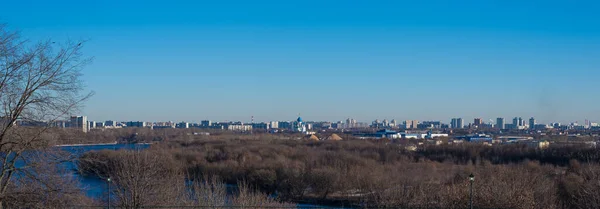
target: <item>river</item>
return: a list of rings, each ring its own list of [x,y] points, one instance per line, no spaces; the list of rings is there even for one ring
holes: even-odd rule
[[[77,167],[76,163],[72,162],[68,162],[63,165],[70,170],[72,170],[74,178],[78,180],[83,190],[86,191],[86,195],[94,198],[101,197],[104,191],[106,191],[107,187],[106,181],[96,177],[88,176],[81,176],[77,171]],[[59,147],[63,150],[77,155],[75,156],[79,156],[86,152],[92,151],[103,150],[115,150],[126,149],[131,150],[148,148],[150,144],[97,144],[95,145],[64,145]]]
[[[107,188],[107,182],[103,180],[96,177],[85,176],[81,176],[77,171],[77,167],[76,163],[70,162],[62,165],[73,171],[73,177],[79,181],[80,185],[85,192],[87,196],[94,198],[98,198],[102,196],[105,192]],[[145,149],[151,146],[148,144],[98,144],[94,145],[63,145],[59,147],[64,150],[79,156],[85,153],[90,151],[105,150],[116,150],[125,149],[132,150]],[[338,207],[330,207],[317,205],[303,204],[297,204],[298,208],[340,208]]]

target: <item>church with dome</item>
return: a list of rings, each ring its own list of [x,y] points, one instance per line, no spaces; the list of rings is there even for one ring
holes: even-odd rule
[[[296,121],[293,124],[292,130],[296,132],[305,133],[307,132],[306,124],[303,121],[301,117],[298,117]]]

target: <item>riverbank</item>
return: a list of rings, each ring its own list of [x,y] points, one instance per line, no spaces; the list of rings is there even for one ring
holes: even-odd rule
[[[104,143],[86,144],[70,144],[54,145],[54,147],[69,147],[86,146],[102,146],[107,145],[105,146],[112,145],[116,145],[118,144],[116,141],[112,143]],[[151,143],[135,143],[135,145],[149,145],[153,143]]]
[[[116,145],[117,143],[116,141],[112,143],[103,143],[87,144],[69,144],[53,145],[56,147],[63,147],[80,146],[93,146],[110,145]]]

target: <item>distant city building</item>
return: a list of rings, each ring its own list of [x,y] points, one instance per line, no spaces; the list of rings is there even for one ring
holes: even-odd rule
[[[420,129],[438,129],[442,128],[442,123],[439,121],[424,121],[416,126]]]
[[[343,129],[345,124],[340,123],[338,122],[339,123],[334,123],[330,124],[332,129]]]
[[[396,120],[392,120],[391,122],[386,119],[385,119],[382,121],[378,120],[373,121],[371,125],[372,128],[397,128],[397,124]],[[353,123],[351,127],[356,128],[360,127],[364,127],[364,125],[355,121],[353,121]]]
[[[152,127],[167,128],[175,128],[176,126],[176,124],[175,123],[171,121],[166,121],[168,122],[155,122],[151,125]]]
[[[482,118],[474,118],[474,124],[472,124],[478,126],[483,124],[483,122]]]
[[[551,129],[554,127],[549,125],[543,124],[535,124],[533,128],[530,127],[530,129],[540,130]]]
[[[490,135],[482,134],[473,134],[475,135],[458,136],[455,138],[460,139],[461,139],[472,142],[486,142],[491,143],[493,139]]]
[[[277,121],[271,121],[269,125],[270,127],[270,129],[278,129],[279,127],[279,122]]]
[[[65,128],[69,126],[69,121],[61,120],[56,120],[58,121],[54,121],[52,125],[51,123],[51,126],[59,128]]]
[[[98,128],[104,128],[105,126],[104,122],[96,122],[95,127]]]
[[[591,122],[587,119],[586,119],[584,125],[588,128],[592,125],[590,124]]]
[[[357,122],[355,119],[350,118],[346,119],[346,120],[345,124],[342,124],[341,121],[336,124],[337,127],[340,128],[357,128],[358,123]]]
[[[208,127],[212,126],[212,122],[209,120],[202,120],[200,125],[203,127]]]
[[[518,119],[518,123],[520,127],[521,127],[525,126],[525,122],[520,116]]]
[[[250,131],[252,130],[252,126],[251,124],[235,123],[231,123],[233,124],[228,124],[226,125],[226,129],[232,131]]]
[[[150,128],[154,130],[163,129],[168,129],[175,128],[171,125],[159,124],[160,125],[154,124],[153,124]]]
[[[561,127],[561,123],[553,123],[552,126],[556,129],[562,128]]]
[[[211,123],[211,125],[205,128],[214,129],[219,129],[221,130],[226,129],[228,123]]]
[[[382,128],[384,126],[382,122],[378,119],[377,118],[374,122],[373,120],[371,127],[376,128]]]
[[[89,122],[88,127],[91,129],[95,129],[96,127],[96,122],[94,121],[89,121],[88,124]]]
[[[316,129],[329,129],[334,128],[332,123],[328,122],[320,122],[313,124],[313,127]]]
[[[89,128],[89,125],[87,121],[87,116],[71,116],[70,119],[69,127],[74,128],[75,128],[84,132],[84,133],[88,132]]]
[[[190,126],[190,124],[186,122],[181,122],[177,124],[176,123],[176,128],[184,129],[188,129]]]
[[[505,129],[512,130],[516,129],[514,126],[514,124],[505,124]]]
[[[292,129],[292,123],[287,121],[281,121],[277,124],[279,125],[279,129]]]
[[[50,126],[58,128],[64,128],[69,127],[69,121],[63,120],[58,120],[56,121],[55,121],[49,124]]]
[[[105,122],[105,127],[115,127],[117,126],[117,122],[110,120],[106,121]]]
[[[48,126],[48,123],[41,121],[37,121],[23,120],[20,120],[16,121],[16,123],[17,126],[30,127],[43,127]]]
[[[434,126],[432,124],[426,123],[419,123],[421,124],[417,124],[417,129],[434,129]]]
[[[406,120],[405,122],[404,120],[403,127],[405,129],[417,129],[418,127],[418,121],[416,120]]]
[[[451,119],[451,121],[450,128],[455,129],[460,129],[464,127],[463,119],[461,118],[455,118]]]
[[[532,116],[529,120],[529,129],[535,129],[536,121]]]
[[[382,122],[383,127],[387,127],[385,128],[389,127],[389,121],[386,119],[385,118]]]
[[[269,128],[269,124],[265,123],[256,123],[252,124],[252,129],[255,130],[268,130]]]
[[[505,123],[505,119],[503,118],[497,118],[496,121],[496,128],[501,129],[506,129]]]
[[[413,120],[412,123],[411,127],[414,129],[418,127],[419,121],[415,120]]]
[[[525,129],[525,124],[524,120],[520,117],[517,117],[513,118],[513,123],[511,127],[511,129],[520,130]]]
[[[478,128],[490,128],[490,129],[494,127],[492,123],[487,124],[489,123],[483,123],[479,125]]]
[[[344,121],[340,121],[333,123],[323,122],[315,123],[313,127],[315,128],[322,129],[326,129],[330,128],[337,129],[348,129],[358,128],[379,127],[383,127],[383,123],[377,123],[378,120],[372,122],[370,126],[366,123],[358,122],[357,120],[350,118],[349,118]],[[307,127],[310,131],[310,127],[307,126]]]
[[[125,125],[127,127],[145,127],[147,126],[146,122],[138,121],[128,121],[130,122],[126,122]]]

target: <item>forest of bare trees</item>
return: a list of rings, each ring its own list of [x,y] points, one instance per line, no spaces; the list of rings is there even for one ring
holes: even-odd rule
[[[157,163],[174,170],[160,172],[179,172],[190,182],[212,182],[204,179],[221,179],[220,183],[248,185],[270,195],[275,195],[283,201],[342,206],[392,208],[467,208],[469,198],[468,175],[472,173],[475,177],[473,199],[475,208],[593,208],[600,203],[593,191],[598,191],[600,165],[587,159],[596,159],[595,154],[598,150],[585,148],[561,149],[543,151],[522,146],[509,146],[493,147],[477,145],[449,145],[425,147],[414,152],[408,151],[402,146],[381,141],[356,140],[320,142],[297,140],[257,139],[227,139],[216,137],[220,139],[173,140],[153,145],[148,150],[138,151],[143,155],[154,156],[169,163]],[[131,151],[101,151],[85,154],[80,161],[81,172],[91,175],[107,172],[118,166],[107,166],[106,162],[115,164],[131,161]],[[158,169],[167,169],[160,166],[150,166],[146,171],[150,175]],[[161,188],[166,189],[165,185],[182,185],[174,182],[163,182]]]
[[[125,151],[99,152],[91,152],[80,160],[80,165],[88,175],[94,175],[105,180],[110,178],[111,188],[102,200],[97,205],[110,205],[116,208],[173,207],[199,207],[222,208],[229,206],[246,206],[259,207],[263,206],[276,207],[283,207],[294,206],[291,204],[283,203],[256,190],[244,182],[238,182],[236,191],[228,192],[226,185],[215,176],[206,176],[200,179],[191,179],[182,166],[170,153],[160,150],[145,151],[135,150],[123,150]]]

